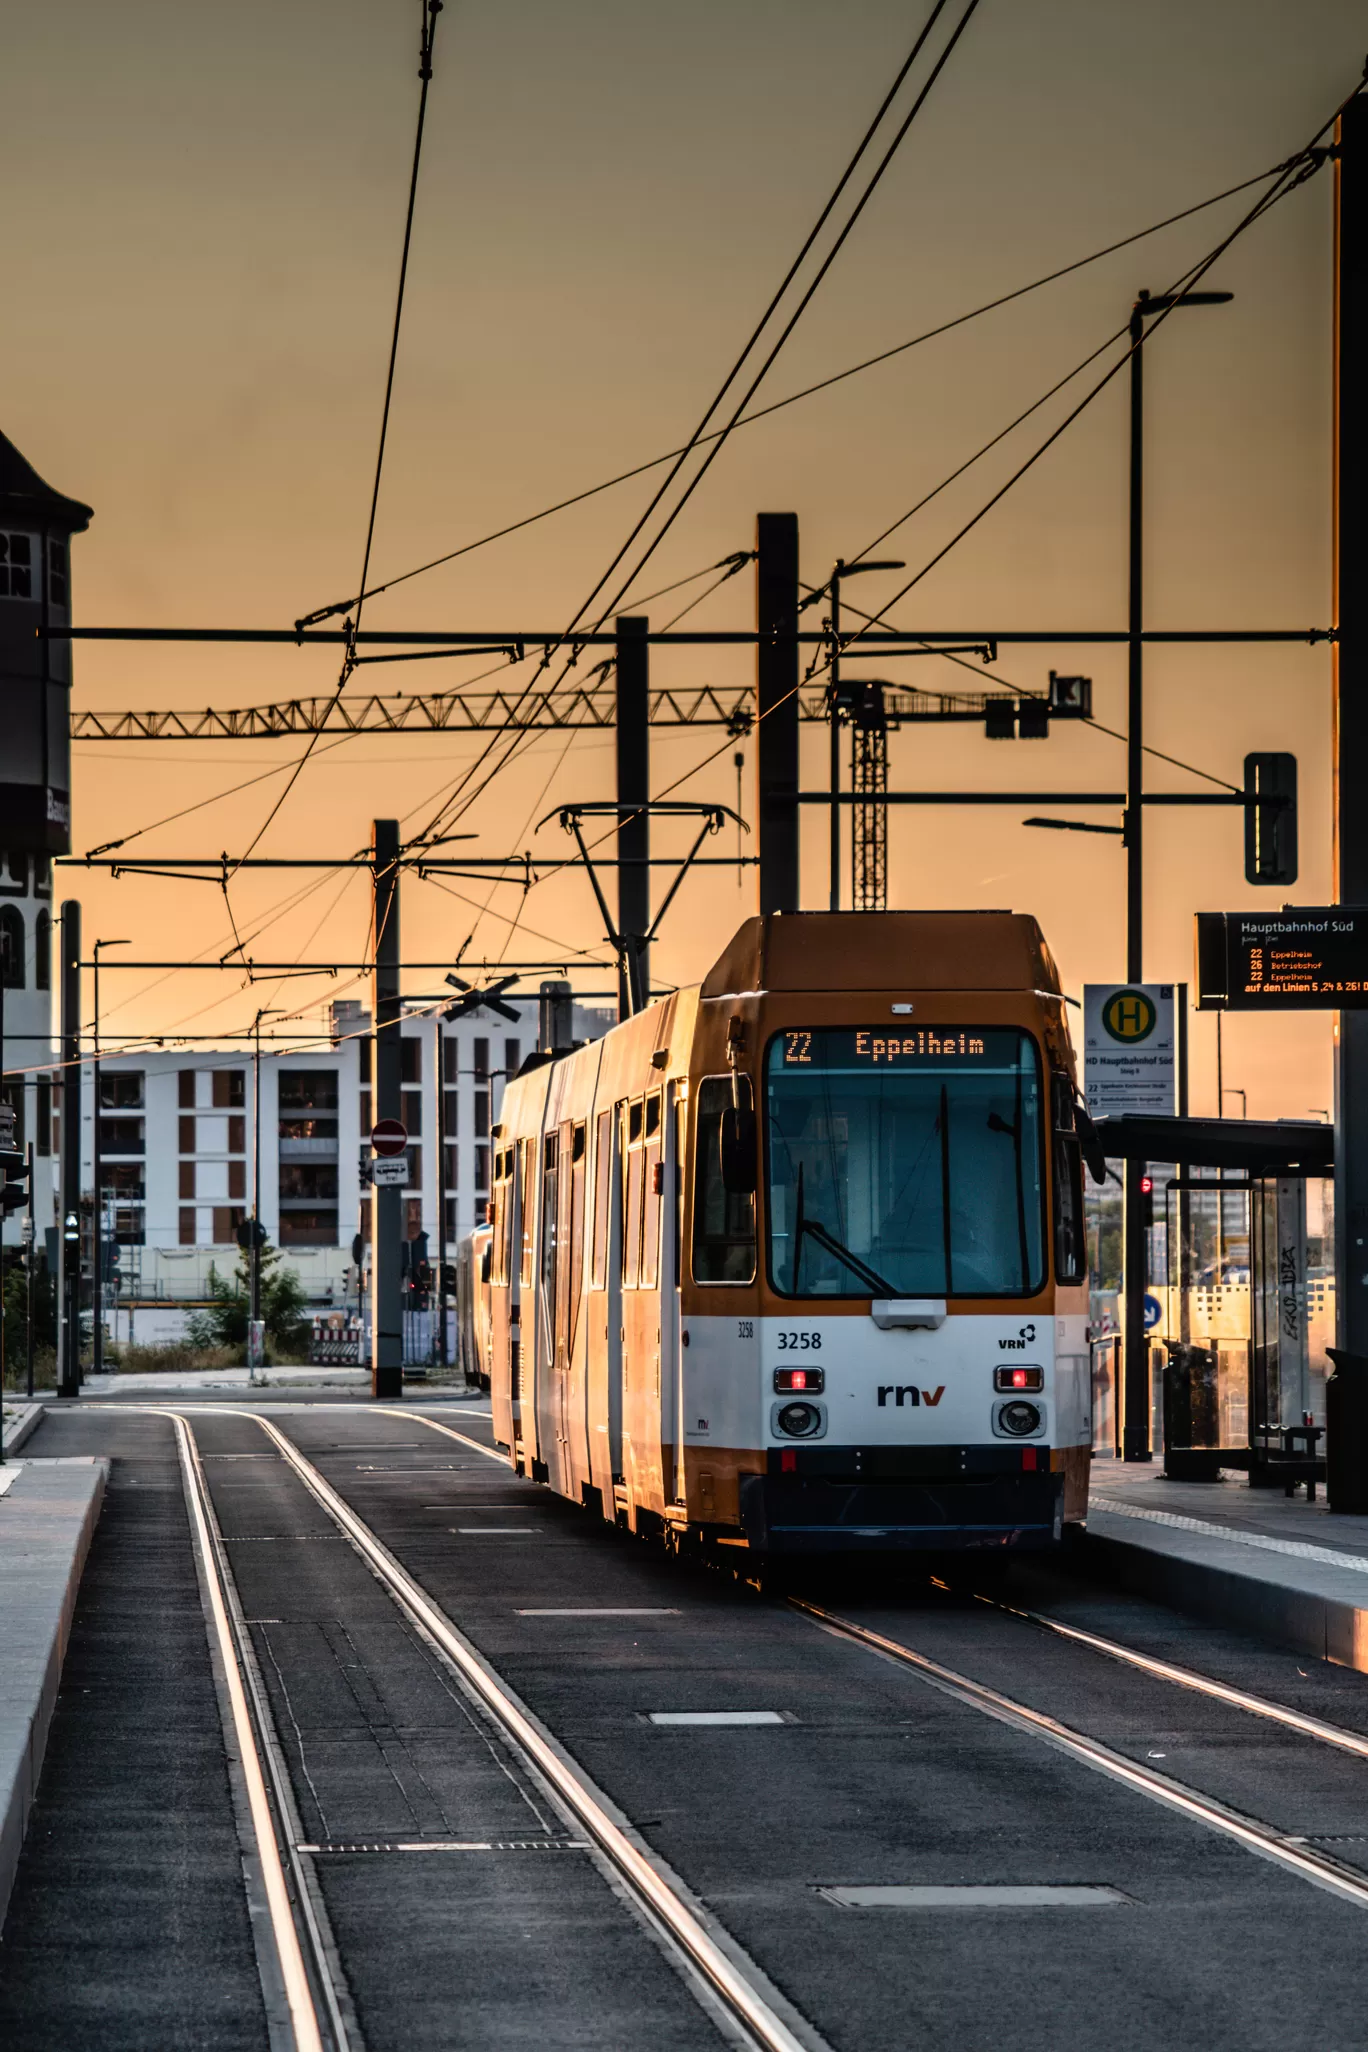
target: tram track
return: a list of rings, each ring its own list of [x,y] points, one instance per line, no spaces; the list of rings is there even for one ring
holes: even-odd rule
[[[829,2052],[829,2048],[644,1840],[317,1468],[272,1420],[241,1407],[195,1406],[195,1417],[251,1418],[412,1625],[492,1718],[505,1741],[545,1789],[610,1879],[674,1962],[726,2041],[754,2052]],[[325,1849],[305,1842],[297,1823],[267,1705],[191,1424],[182,1412],[148,1408],[174,1422],[197,1546],[205,1566],[262,1871],[266,1879],[274,1946],[288,1997],[295,2052],[361,2052],[359,2035],[344,2013],[349,2005],[337,1984],[334,1948],[312,1909],[311,1861]]]
[[[280,1886],[299,1955],[295,1984],[313,2003],[312,2024],[302,2009],[292,2042],[298,2046],[359,2050],[359,2038],[326,2012],[327,1948],[312,1937],[301,1914],[314,1852],[299,1831],[281,1831],[288,1804],[271,1778],[284,1772],[260,1684],[253,1700],[254,1660],[193,1430],[193,1417],[250,1419],[339,1534],[344,1536],[408,1622],[486,1712],[637,1915],[649,1927],[730,2043],[789,2052],[818,2052],[824,2042],[641,1836],[369,1525],[275,1420],[239,1407],[196,1406],[192,1417],[158,1407],[155,1414],[174,1420],[197,1546],[215,1564],[221,1616],[214,1617],[222,1654],[227,1633],[242,1702],[234,1722],[256,1736],[257,1773],[275,1842]],[[940,1693],[1036,1741],[1357,1909],[1368,1908],[1368,1871],[1127,1756],[1102,1740],[918,1649],[886,1627],[882,1632],[794,1592],[784,1603],[809,1624],[900,1667]],[[1368,1737],[1121,1642],[1000,1599],[979,1596],[985,1607],[1054,1637],[1084,1654],[1122,1663],[1150,1680],[1280,1725],[1289,1735],[1361,1760],[1368,1754]],[[493,1448],[438,1420],[420,1419],[435,1432],[504,1467]],[[411,1425],[418,1413],[395,1411],[386,1414]],[[258,1829],[263,1874],[270,1872]]]

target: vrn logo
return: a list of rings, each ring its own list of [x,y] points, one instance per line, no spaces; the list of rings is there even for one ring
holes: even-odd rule
[[[998,1343],[1001,1350],[1023,1350],[1036,1339],[1036,1330],[1034,1324],[1028,1324],[1019,1329],[1019,1336],[1014,1338],[1001,1338]]]
[[[912,1407],[918,1407],[922,1404],[932,1407],[938,1405],[944,1393],[944,1385],[938,1386],[934,1391],[920,1390],[914,1386],[882,1385],[877,1388],[877,1401],[880,1408],[887,1407],[889,1397],[895,1398],[896,1407],[902,1408],[905,1402]]]

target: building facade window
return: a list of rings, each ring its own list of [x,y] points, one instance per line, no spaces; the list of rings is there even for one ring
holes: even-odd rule
[[[36,1151],[39,1156],[49,1156],[53,1149],[53,1085],[50,1078],[39,1078],[36,1088],[36,1130],[35,1137]]]
[[[215,1108],[222,1109],[244,1107],[246,1102],[245,1089],[245,1070],[236,1069],[232,1070],[215,1070],[212,1074],[212,1102]]]
[[[49,990],[51,986],[51,916],[44,907],[37,912],[34,929],[34,949],[35,987],[39,990]]]
[[[60,538],[49,536],[47,546],[48,568],[48,597],[50,606],[66,609],[69,604],[69,553],[67,541]]]
[[[103,1110],[143,1109],[145,1100],[145,1074],[140,1071],[104,1071],[100,1075],[100,1105]]]
[[[0,598],[31,599],[34,595],[34,537],[26,533],[0,530]]]
[[[33,863],[33,890],[36,897],[50,899],[52,894],[52,868],[50,855],[35,855]]]
[[[21,989],[25,987],[24,964],[25,940],[23,916],[15,906],[4,906],[0,911],[0,976],[6,989]]]

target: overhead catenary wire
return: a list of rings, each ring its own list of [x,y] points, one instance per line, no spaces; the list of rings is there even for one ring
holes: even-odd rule
[[[936,0],[931,13],[817,221],[679,457],[605,571],[573,615],[558,644],[571,643],[571,653],[549,690],[553,692],[575,660],[574,629],[602,594],[648,524],[755,349],[869,148],[887,113],[946,6],[948,0]],[[720,435],[713,440],[703,463],[618,590],[618,596],[630,588],[687,503],[786,342],[877,187],[980,1],[967,0],[959,21],[939,58],[816,273]],[[520,736],[513,734],[494,766],[460,807],[466,809],[518,752]],[[549,667],[557,645],[543,649],[536,676]],[[472,774],[477,774],[497,746],[493,739]],[[601,618],[611,616],[618,599],[612,598],[603,606]],[[523,700],[535,686],[535,674],[523,693]],[[462,779],[461,793],[471,779]]]
[[[1276,165],[1074,260],[872,356],[742,416],[734,425],[733,432],[757,423],[1054,283],[1186,220],[1273,177],[1284,166]],[[371,587],[364,596],[371,599],[644,475],[684,454],[686,445],[657,456]],[[294,623],[299,630],[350,610],[357,600],[349,599],[322,608]],[[721,428],[699,437],[693,446],[701,447],[723,434]]]
[[[334,704],[341,697],[355,664],[355,638],[360,628],[381,489],[415,211],[436,26],[444,0],[420,0],[419,99],[412,164],[380,428],[364,548],[360,591],[334,696]],[[280,812],[314,751],[319,734],[315,732],[291,771],[289,779],[245,853],[251,854]]]
[[[857,643],[873,625],[878,625],[985,518],[1079,418],[1162,325],[1174,309],[1232,244],[1280,199],[1298,187],[1318,169],[1325,156],[1312,142],[1299,156],[1289,160],[1272,185],[1203,259],[1187,270],[1165,296],[1171,300],[1054,429],[955,534],[865,622],[840,639],[843,652]]]

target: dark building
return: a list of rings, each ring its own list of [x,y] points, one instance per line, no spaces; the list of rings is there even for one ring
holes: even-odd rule
[[[69,718],[71,643],[44,639],[40,629],[70,624],[70,536],[87,528],[93,509],[51,488],[4,435],[0,435],[0,737],[0,848],[12,857],[49,856],[70,852],[70,767]]]

